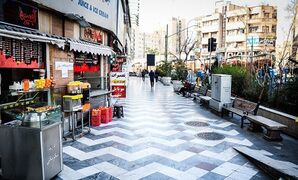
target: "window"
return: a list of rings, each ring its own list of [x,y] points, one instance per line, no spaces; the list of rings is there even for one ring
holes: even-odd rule
[[[259,31],[258,30],[258,26],[252,26],[250,27],[249,28],[249,32],[252,33]]]
[[[262,32],[267,33],[269,33],[269,26],[263,26],[262,28]]]
[[[273,25],[272,28],[271,32],[277,33],[276,32],[276,25]]]
[[[208,33],[203,33],[203,38],[206,38],[210,35]]]
[[[275,19],[277,19],[277,10],[274,10],[273,15],[272,13],[272,18]]]
[[[251,14],[250,17],[250,19],[254,19],[258,18],[258,14]]]
[[[268,19],[270,15],[270,13],[264,13],[264,18],[267,18]]]
[[[211,37],[215,37],[216,39],[217,33],[218,32],[212,32],[211,35]]]
[[[208,45],[203,45],[202,48],[207,49],[208,47]]]
[[[239,29],[239,34],[244,34],[244,29]]]
[[[237,42],[236,45],[236,47],[241,47],[245,44],[242,42]]]

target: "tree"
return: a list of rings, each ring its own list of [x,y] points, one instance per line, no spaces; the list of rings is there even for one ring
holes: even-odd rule
[[[196,43],[197,45],[197,40],[192,39],[194,38],[188,37],[187,37],[182,45],[182,52],[186,53],[185,54],[185,61],[189,60],[188,59],[188,57],[190,53],[195,47]]]

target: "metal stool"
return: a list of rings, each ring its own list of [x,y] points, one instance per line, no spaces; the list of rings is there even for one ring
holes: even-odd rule
[[[121,105],[115,104],[114,106],[113,117],[115,117],[119,118],[124,117],[123,106]]]

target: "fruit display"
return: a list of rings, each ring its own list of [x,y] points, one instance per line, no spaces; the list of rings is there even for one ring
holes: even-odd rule
[[[53,86],[54,85],[54,81],[52,76],[51,79],[38,79],[34,81],[35,83],[35,89],[40,89],[49,88]]]
[[[67,85],[67,90],[68,94],[78,94],[82,92],[81,90],[82,90],[81,88],[82,82],[78,81],[71,81],[73,82],[69,82]]]
[[[38,79],[36,80],[35,81],[35,88],[38,89],[43,89],[45,86],[45,79]]]

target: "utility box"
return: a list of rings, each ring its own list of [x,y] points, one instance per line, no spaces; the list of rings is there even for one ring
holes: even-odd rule
[[[231,99],[231,82],[232,78],[231,75],[221,74],[213,74],[212,77],[211,96],[212,99],[210,100],[209,105],[211,108],[219,112],[221,112],[221,111],[223,104],[228,103],[230,103]]]

